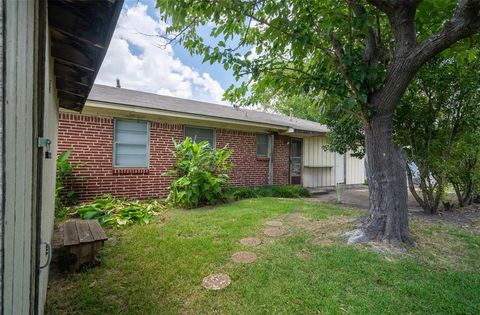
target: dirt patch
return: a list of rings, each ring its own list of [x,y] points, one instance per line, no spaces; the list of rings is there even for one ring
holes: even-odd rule
[[[478,229],[480,220],[480,204],[474,204],[468,207],[460,208],[455,208],[451,211],[445,211],[440,213],[436,215],[431,215],[423,213],[423,211],[419,210],[414,211],[410,210],[410,215],[411,217],[420,219],[423,223],[430,224],[446,223],[451,224],[457,227],[471,227],[479,232],[480,232],[480,229]]]
[[[257,255],[255,253],[251,252],[244,251],[240,251],[233,254],[231,258],[234,263],[238,263],[245,264],[252,263],[257,259]]]
[[[211,290],[220,290],[225,288],[231,284],[231,280],[229,276],[225,274],[213,274],[204,278],[202,282],[202,286],[206,289]]]
[[[295,256],[303,260],[307,259],[310,255],[306,250],[300,250],[295,253]]]
[[[289,227],[302,229],[311,232],[315,237],[315,243],[322,246],[332,245],[336,240],[341,238],[344,233],[354,228],[353,220],[352,217],[342,216],[330,216],[324,220],[315,220],[304,216],[300,213],[292,213],[285,216],[286,223]]]
[[[266,229],[265,227],[264,233],[266,236],[273,237],[278,237],[284,234],[285,233],[285,229],[282,227],[267,227]]]
[[[265,222],[265,225],[272,227],[281,227],[283,226],[283,222],[276,220],[271,220],[273,221],[269,221]]]
[[[240,242],[242,245],[255,247],[260,245],[263,242],[258,238],[253,237],[249,237],[247,238],[241,239]]]

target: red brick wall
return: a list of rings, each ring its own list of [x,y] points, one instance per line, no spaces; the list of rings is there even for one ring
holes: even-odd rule
[[[235,165],[230,178],[232,186],[258,186],[268,184],[268,180],[269,162],[268,158],[256,157],[256,134],[254,133],[231,130],[217,129],[216,132],[216,144],[217,148],[222,148],[226,145],[234,152],[230,159]]]
[[[150,165],[148,169],[120,169],[112,167],[113,149],[113,118],[97,117],[68,113],[60,113],[59,126],[58,152],[62,153],[70,148],[74,148],[71,161],[82,164],[75,170],[75,175],[69,183],[77,192],[80,200],[89,200],[99,195],[107,193],[117,196],[142,199],[164,197],[172,178],[162,175],[175,163],[170,152],[173,148],[172,139],[183,140],[184,125],[154,122],[150,122]],[[216,147],[220,148],[226,145],[234,151],[230,159],[235,165],[231,175],[232,186],[255,186],[268,184],[268,159],[256,157],[256,133],[222,129],[216,129]],[[289,158],[288,137],[276,135],[274,143],[274,184],[288,184],[288,162]]]
[[[290,148],[289,143],[290,137],[287,136],[275,135],[274,140],[273,168],[273,174],[274,172],[273,181],[274,184],[289,184],[289,170]]]

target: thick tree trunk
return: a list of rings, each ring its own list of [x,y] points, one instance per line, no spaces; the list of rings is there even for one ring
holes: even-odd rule
[[[368,172],[369,194],[369,209],[368,213],[361,223],[359,231],[363,232],[363,237],[357,237],[358,241],[371,240],[382,241],[392,243],[410,243],[409,232],[407,198],[406,159],[400,149],[393,143],[392,126],[392,115],[384,115],[382,116],[375,116],[370,120],[370,124],[365,127],[365,144]],[[354,242],[351,237],[349,241]]]

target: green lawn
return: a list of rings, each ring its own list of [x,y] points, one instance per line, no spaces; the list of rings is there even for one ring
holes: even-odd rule
[[[266,198],[246,200],[227,205],[195,210],[169,210],[163,218],[149,225],[106,230],[115,239],[108,242],[101,254],[102,266],[50,282],[46,312],[52,314],[304,314],[402,314],[413,313],[436,314],[480,314],[480,236],[474,232],[445,225],[425,225],[420,222],[413,222],[412,229],[419,246],[408,250],[408,254],[380,254],[364,246],[346,246],[338,234],[353,228],[350,221],[360,214],[355,211],[307,201]],[[233,283],[223,291],[207,291],[201,287],[202,278],[218,271],[229,274]],[[277,218],[285,223],[288,233],[276,239],[263,236],[264,221]],[[238,250],[252,250],[259,256],[258,260],[252,264],[240,265],[232,263],[229,257]],[[242,246],[238,240],[251,236],[261,237],[263,244],[253,249]]]

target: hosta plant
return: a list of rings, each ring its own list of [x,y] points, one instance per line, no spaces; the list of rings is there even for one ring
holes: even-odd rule
[[[148,224],[156,214],[163,212],[165,208],[162,204],[155,200],[151,201],[128,201],[119,198],[115,198],[110,195],[105,195],[96,199],[91,202],[78,207],[75,209],[77,214],[83,219],[96,219],[103,225],[123,226],[138,223]]]

